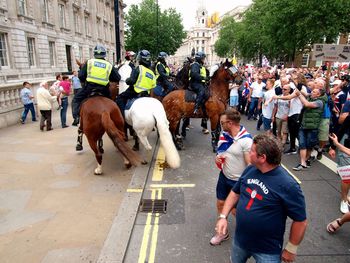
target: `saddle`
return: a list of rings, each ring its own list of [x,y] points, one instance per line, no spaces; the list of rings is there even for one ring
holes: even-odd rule
[[[104,96],[102,92],[97,90],[93,90],[88,96],[88,98],[98,96]]]
[[[187,89],[185,91],[185,102],[195,102],[197,97],[197,95],[194,91]],[[205,97],[204,95],[205,100],[204,103],[208,100],[210,96],[209,91],[207,88],[205,91]]]

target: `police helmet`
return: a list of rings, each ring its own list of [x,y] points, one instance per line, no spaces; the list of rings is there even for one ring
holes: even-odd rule
[[[161,61],[165,61],[165,60],[168,56],[169,55],[165,52],[160,52],[158,56],[158,59]]]
[[[147,67],[149,67],[151,64],[151,55],[149,51],[147,50],[141,50],[138,54],[137,59],[139,62],[141,64]]]
[[[199,63],[203,63],[203,59],[207,56],[206,55],[204,52],[200,51],[196,53],[195,56],[195,60]]]
[[[106,51],[105,47],[99,44],[95,46],[94,51],[94,57],[97,58],[105,58],[106,56]]]

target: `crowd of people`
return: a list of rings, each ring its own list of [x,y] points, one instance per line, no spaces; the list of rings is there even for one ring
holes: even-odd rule
[[[221,116],[220,121],[222,129],[215,162],[220,170],[216,191],[218,220],[215,234],[210,241],[211,246],[218,245],[229,238],[227,219],[230,213],[236,217],[236,229],[231,254],[231,262],[245,262],[249,257],[253,257],[259,262],[291,262],[295,260],[298,246],[302,240],[307,226],[304,197],[298,182],[280,165],[282,154],[290,155],[299,153],[300,161],[292,170],[297,171],[309,169],[314,159],[321,159],[325,151],[336,160],[338,167],[350,167],[350,138],[349,134],[350,122],[350,77],[348,69],[317,67],[319,68],[285,68],[276,66],[259,68],[239,68],[244,81],[229,84],[230,94],[229,107]],[[105,60],[106,52],[103,46],[97,45],[94,50],[94,58],[89,59],[80,69],[79,74],[75,71],[71,81],[66,75],[57,74],[55,83],[49,88],[48,82],[42,82],[37,92],[37,104],[41,114],[40,129],[52,130],[51,115],[52,103],[57,100],[61,116],[61,128],[68,127],[66,120],[68,97],[71,92],[71,82],[74,89],[73,110],[74,125],[79,124],[79,110],[81,102],[92,93],[98,92],[109,98],[109,81],[122,82],[123,89],[117,97],[116,102],[123,114],[129,99],[146,96],[158,85],[162,87],[162,91],[171,92],[173,87],[169,80],[172,74],[166,62],[167,53],[160,52],[154,69],[152,68],[150,51],[142,50],[136,56],[137,65],[134,64],[135,52],[128,52],[122,65],[115,67]],[[205,53],[197,52],[188,74],[190,86],[198,95],[195,103],[194,114],[198,114],[200,109],[205,115],[204,94],[209,75],[205,67]],[[345,216],[334,220],[327,225],[327,231],[334,234],[345,222],[350,221],[348,195],[350,184],[342,180],[340,210]],[[25,82],[21,94],[24,110],[20,121],[24,124],[28,111],[32,112],[32,120],[37,121],[29,82]],[[247,115],[247,121],[256,120],[256,130],[264,129],[264,133],[253,137],[241,124],[242,115]],[[283,239],[287,217],[292,219],[289,241],[283,250]],[[276,185],[276,175],[279,179]],[[315,150],[316,156],[311,155]]]

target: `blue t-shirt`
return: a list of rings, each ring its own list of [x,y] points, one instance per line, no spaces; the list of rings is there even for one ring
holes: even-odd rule
[[[255,167],[251,165],[245,169],[237,184],[232,189],[235,193],[240,194],[239,200],[237,206],[236,221],[235,242],[242,248],[255,253],[280,254],[282,250],[286,219],[288,215],[292,220],[300,222],[306,220],[305,200],[299,184],[295,180],[285,169],[280,166],[264,174]]]
[[[350,100],[348,101],[346,101],[343,107],[342,112],[343,113],[345,113],[350,112]]]

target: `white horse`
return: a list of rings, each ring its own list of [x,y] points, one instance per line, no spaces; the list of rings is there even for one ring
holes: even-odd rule
[[[121,78],[119,82],[119,94],[120,94],[125,91],[128,87],[128,85],[126,83],[126,79],[130,77],[132,70],[131,66],[130,66],[128,61],[127,61],[119,68],[118,72]]]
[[[179,155],[172,138],[171,134],[169,130],[169,122],[167,119],[165,111],[161,102],[154,98],[148,97],[144,97],[138,99],[134,102],[129,110],[125,110],[125,119],[128,124],[132,126],[137,135],[141,142],[147,150],[151,150],[152,148],[148,141],[147,136],[151,133],[154,128],[157,128],[160,137],[160,141],[165,153],[165,157],[168,164],[171,168],[178,168],[180,165],[180,159]]]

